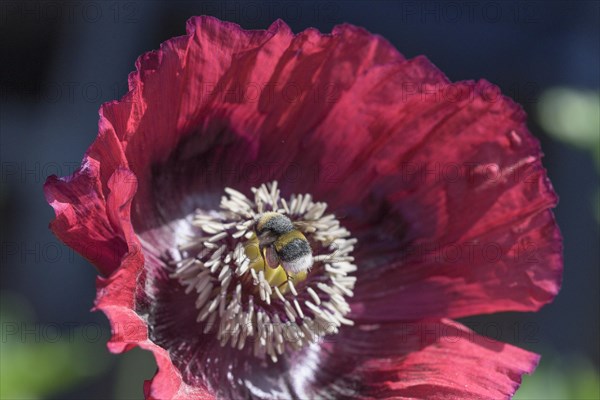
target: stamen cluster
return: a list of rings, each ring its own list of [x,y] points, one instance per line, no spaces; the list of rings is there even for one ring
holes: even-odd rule
[[[356,242],[333,214],[325,214],[327,204],[320,202],[314,202],[310,194],[292,195],[288,201],[281,197],[277,182],[251,189],[255,197],[252,201],[243,194],[231,188],[225,188],[226,195],[222,197],[219,210],[196,210],[192,224],[202,231],[202,235],[189,236],[184,244],[170,251],[171,264],[174,268],[171,276],[179,280],[188,294],[194,291],[197,295],[195,306],[198,310],[197,323],[204,323],[203,334],[215,333],[222,346],[228,345],[243,350],[252,337],[254,356],[261,358],[269,358],[274,362],[287,351],[297,350],[329,334],[337,333],[342,324],[353,325],[352,321],[346,318],[350,308],[345,298],[352,296],[356,278],[348,275],[356,270],[351,253]],[[308,272],[288,280],[281,266],[274,270],[265,265],[254,230],[255,223],[261,214],[269,211],[278,212],[290,218],[310,243],[313,253],[313,266]]]

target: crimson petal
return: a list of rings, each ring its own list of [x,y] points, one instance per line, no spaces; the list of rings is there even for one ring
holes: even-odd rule
[[[467,95],[456,102],[416,100],[417,114],[425,113],[427,127],[413,128],[408,125],[389,141],[383,151],[391,154],[387,157],[374,155],[376,175],[370,178],[374,195],[365,199],[362,209],[373,209],[356,231],[361,247],[357,255],[378,268],[364,268],[359,271],[355,317],[373,320],[398,320],[440,316],[458,317],[502,311],[532,311],[551,301],[558,292],[562,275],[562,240],[550,208],[556,205],[557,198],[541,164],[539,145],[526,129],[524,112],[506,97],[486,98],[490,83],[480,82],[471,89],[468,83],[452,84]],[[403,136],[415,141],[410,147],[401,144]],[[458,173],[444,176],[444,167]],[[355,179],[362,182],[366,173],[359,173]]]
[[[304,387],[307,397],[320,396],[325,398],[370,399],[374,398],[481,399],[510,398],[520,385],[523,374],[534,372],[540,357],[521,349],[483,337],[455,322],[444,319],[439,321],[395,323],[375,325],[360,325],[353,329],[347,329],[335,337],[335,341],[324,345],[314,367],[317,372],[312,377],[312,387]]]
[[[380,324],[373,332],[364,323],[448,316],[453,317],[504,310],[534,310],[552,299],[559,287],[561,271],[560,237],[550,209],[557,201],[540,162],[539,147],[525,127],[523,111],[503,96],[490,101],[488,82],[453,84],[423,57],[407,60],[383,39],[351,25],[337,26],[330,36],[311,29],[296,35],[280,20],[265,31],[250,31],[206,16],[189,20],[187,35],[164,42],[160,50],[141,55],[129,80],[130,92],[121,100],[102,105],[98,137],[87,153],[82,166],[71,178],[49,178],[44,190],[58,217],[50,225],[56,236],[92,261],[106,277],[99,279],[96,306],[108,315],[114,333],[108,347],[117,353],[138,346],[154,352],[160,370],[144,391],[149,398],[211,398],[213,389],[226,386],[230,396],[250,395],[243,387],[253,383],[254,390],[275,397],[293,393],[350,395],[347,383],[363,396],[507,397],[515,391],[522,373],[532,371],[537,356],[475,336],[473,340],[445,343],[452,334],[419,341],[398,342],[397,323]],[[327,203],[359,240],[357,251],[358,281],[352,317],[360,327],[347,329],[331,341],[281,361],[271,369],[215,346],[216,342],[196,333],[194,301],[169,276],[163,257],[166,249],[176,247],[180,233],[190,231],[189,216],[196,207],[216,208],[224,185],[246,192],[253,184],[278,179],[284,192],[308,192]],[[414,171],[433,162],[493,166],[500,172],[518,172],[528,180],[497,180],[492,182],[480,173],[451,182],[442,179],[427,185],[415,178]],[[493,262],[483,257],[450,261],[433,258],[430,250],[473,242],[498,243],[509,258]],[[257,99],[240,98],[238,89],[246,90],[253,84],[260,84]],[[459,98],[430,100],[449,86]],[[534,261],[520,252],[522,244],[535,243]],[[463,327],[444,320],[437,325],[468,333]],[[229,364],[241,380],[231,383]]]

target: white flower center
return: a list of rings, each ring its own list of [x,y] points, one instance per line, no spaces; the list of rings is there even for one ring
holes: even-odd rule
[[[332,214],[324,215],[327,204],[313,201],[310,194],[293,196],[287,201],[281,197],[276,181],[253,189],[254,201],[234,189],[226,188],[219,210],[197,210],[192,223],[207,235],[189,237],[186,243],[170,252],[174,269],[172,274],[186,289],[186,293],[196,292],[197,321],[204,324],[203,333],[215,332],[221,346],[229,345],[240,350],[244,349],[246,342],[252,342],[254,356],[261,358],[269,358],[275,363],[284,352],[297,350],[320,339],[325,335],[337,333],[342,324],[353,325],[352,321],[344,317],[351,310],[345,298],[352,296],[356,278],[348,275],[356,270],[351,254],[356,241]],[[312,267],[306,271],[292,273],[281,264],[275,266],[265,260],[266,249],[260,245],[255,231],[258,219],[268,212],[275,212],[286,217],[309,243],[312,250]]]

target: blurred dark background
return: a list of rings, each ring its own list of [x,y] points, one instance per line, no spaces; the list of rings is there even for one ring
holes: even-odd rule
[[[596,1],[451,1],[368,1],[244,1],[115,1],[67,2],[1,1],[0,6],[1,55],[0,110],[1,154],[0,184],[1,278],[0,398],[142,398],[142,383],[155,373],[154,360],[139,349],[121,356],[110,355],[105,347],[110,327],[102,313],[90,313],[95,295],[95,268],[56,240],[46,227],[54,214],[43,198],[42,186],[47,175],[70,175],[97,134],[98,108],[104,102],[121,97],[127,90],[127,76],[138,56],[172,37],[184,34],[187,17],[206,14],[238,23],[246,29],[265,29],[278,17],[286,21],[296,33],[310,26],[328,33],[335,24],[349,22],[386,37],[407,57],[424,54],[453,80],[486,78],[523,106],[529,115],[529,127],[542,143],[544,164],[561,200],[555,212],[564,237],[565,251],[564,285],[555,302],[536,313],[511,313],[473,318],[463,321],[481,333],[544,355],[536,375],[526,378],[517,399],[548,399],[599,398],[599,183],[599,139],[600,3]]]

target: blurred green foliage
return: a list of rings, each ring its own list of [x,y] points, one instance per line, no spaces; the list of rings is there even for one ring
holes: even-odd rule
[[[596,400],[600,399],[600,381],[599,372],[590,360],[581,356],[565,355],[559,355],[551,350],[543,351],[543,356],[537,370],[530,376],[524,376],[522,385],[514,397],[515,400]]]
[[[2,327],[0,345],[0,399],[31,399],[58,398],[62,394],[94,381],[108,381],[113,383],[108,391],[114,399],[143,399],[143,381],[152,378],[156,370],[156,364],[151,353],[140,349],[135,349],[121,355],[111,355],[106,348],[106,341],[104,337],[94,340],[85,340],[94,334],[85,334],[82,327],[74,326],[71,331],[58,330],[61,324],[47,324],[36,322],[35,314],[27,299],[15,293],[1,292],[0,297],[0,323]],[[97,398],[98,394],[89,393],[90,397]]]
[[[569,144],[592,152],[599,167],[600,165],[600,93],[592,91],[584,91],[566,87],[557,87],[546,90],[542,95],[537,108],[539,122],[544,130],[556,138]]]
[[[148,351],[143,350],[138,347],[126,353],[119,355],[119,363],[117,369],[117,379],[115,384],[114,393],[115,399],[144,399],[143,390],[143,382],[152,378],[156,370],[156,364],[153,355]]]
[[[58,325],[46,325],[35,323],[35,315],[25,298],[14,294],[1,293],[0,320],[2,328],[2,337],[0,343],[0,399],[25,399],[48,398],[104,372],[108,366],[109,357],[104,342],[89,342],[84,340],[84,335],[76,328],[70,333],[57,330]]]
[[[559,140],[570,145],[591,153],[596,163],[597,171],[600,172],[600,93],[593,91],[585,91],[567,87],[556,87],[547,90],[542,94],[537,109],[537,119],[544,130]],[[596,182],[596,196],[590,200],[593,212],[598,222],[600,222],[600,188]]]

